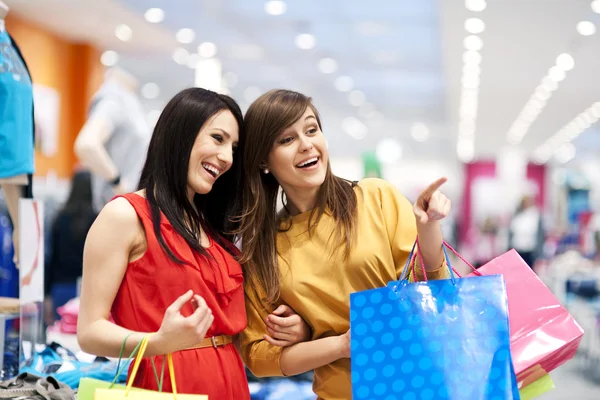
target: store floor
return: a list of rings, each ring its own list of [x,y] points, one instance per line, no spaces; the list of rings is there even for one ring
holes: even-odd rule
[[[600,400],[600,382],[596,383],[584,377],[581,368],[581,360],[576,358],[572,360],[560,367],[555,371],[550,374],[555,384],[556,388],[549,392],[539,397],[540,400]]]

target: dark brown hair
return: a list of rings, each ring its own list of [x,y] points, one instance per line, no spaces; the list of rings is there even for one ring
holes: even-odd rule
[[[258,284],[264,292],[269,303],[274,304],[279,299],[280,289],[280,274],[276,244],[276,236],[280,230],[280,219],[277,214],[277,197],[280,185],[272,174],[262,174],[261,169],[281,132],[295,123],[304,113],[308,107],[313,111],[320,129],[321,125],[320,117],[310,98],[299,93],[287,90],[272,90],[259,97],[249,108],[245,116],[246,134],[246,141],[243,158],[245,176],[242,194],[242,213],[239,219],[240,227],[237,233],[241,235],[242,247],[241,262],[245,264],[244,268],[247,284]],[[334,217],[338,227],[336,236],[339,246],[345,245],[345,256],[347,256],[355,236],[355,226],[357,203],[356,195],[350,182],[334,175],[328,163],[325,179],[318,192],[316,206],[311,212],[308,224],[310,233],[326,210]]]

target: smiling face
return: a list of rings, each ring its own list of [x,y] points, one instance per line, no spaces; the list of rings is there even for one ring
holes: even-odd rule
[[[208,121],[201,129],[198,134],[191,150],[188,168],[188,177],[187,181],[188,191],[188,197],[191,202],[195,194],[206,194],[210,192],[215,181],[222,175],[232,167],[233,154],[238,144],[239,138],[239,126],[233,114],[228,110],[223,110],[218,113]]]
[[[293,192],[299,189],[316,189],[322,185],[326,176],[328,161],[328,154],[325,137],[321,131],[317,118],[311,107],[307,107],[303,115],[290,126],[282,131],[277,137],[269,154],[266,162],[266,166],[277,180],[285,192]]]

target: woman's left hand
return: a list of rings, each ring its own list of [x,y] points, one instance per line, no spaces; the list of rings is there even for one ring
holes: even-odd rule
[[[297,343],[309,340],[311,336],[311,329],[308,325],[293,309],[286,305],[281,305],[271,313],[266,320],[267,330],[268,334],[263,336],[265,340],[275,346],[285,347],[293,345]]]
[[[424,190],[419,195],[413,206],[413,211],[418,223],[424,225],[433,221],[438,221],[448,216],[451,208],[451,202],[439,189],[448,179],[444,177],[437,180],[431,184]]]

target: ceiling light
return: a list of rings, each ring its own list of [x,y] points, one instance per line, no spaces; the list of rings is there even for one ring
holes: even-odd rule
[[[547,75],[542,81],[541,87],[546,90],[550,92],[551,92],[555,91],[558,87],[558,83],[549,77]]]
[[[110,50],[106,50],[108,51],[103,52],[100,59],[101,63],[105,66],[110,67],[116,65],[119,59],[119,58],[118,54],[114,51]]]
[[[337,78],[336,77],[334,84],[335,88],[339,91],[343,92],[347,92],[351,90],[353,87],[353,79],[348,76],[341,76]]]
[[[198,47],[198,52],[201,57],[208,58],[214,57],[217,51],[217,48],[215,44],[211,42],[202,42]]]
[[[308,50],[314,48],[316,44],[316,40],[314,36],[310,34],[304,33],[305,34],[300,34],[296,36],[295,40],[295,44],[299,49]]]
[[[575,63],[573,58],[570,54],[564,53],[560,55],[559,55],[556,60],[556,65],[560,68],[565,71],[568,71],[574,68]]]
[[[465,0],[465,7],[470,11],[476,12],[480,12],[484,10],[487,6],[487,4],[485,0]]]
[[[226,72],[223,76],[223,80],[225,85],[229,88],[232,88],[236,86],[238,82],[238,77],[235,73],[231,72]]]
[[[176,36],[177,41],[181,43],[186,44],[192,43],[195,39],[195,34],[193,30],[188,28],[184,28],[177,31]]]
[[[342,122],[342,130],[355,139],[359,140],[365,138],[368,132],[368,129],[365,124],[356,118],[352,117],[346,117]]]
[[[463,69],[463,73],[464,75],[475,76],[479,76],[481,73],[481,67],[477,64],[464,64]]]
[[[596,33],[596,29],[595,25],[592,22],[588,21],[582,21],[577,24],[577,29],[578,33],[584,36],[590,36]]]
[[[186,49],[182,48],[177,48],[173,53],[173,60],[178,64],[182,65],[186,65],[190,56],[188,51]]]
[[[479,52],[472,50],[468,50],[463,53],[463,63],[468,64],[474,65],[478,65],[482,62],[482,57]]]
[[[244,90],[244,97],[247,102],[250,103],[260,96],[261,92],[259,88],[252,86],[250,86]]]
[[[478,88],[480,84],[480,80],[479,76],[476,75],[472,76],[464,75],[462,78],[461,82],[463,87],[466,88],[470,89],[474,89]]]
[[[284,14],[286,11],[286,4],[284,1],[278,0],[271,0],[266,2],[264,6],[264,10],[267,14],[276,16]]]
[[[371,103],[365,102],[361,107],[360,105],[359,114],[363,117],[368,118],[375,110],[376,109],[374,105]]]
[[[464,140],[462,139],[457,142],[457,153],[459,160],[466,163],[472,161],[474,157],[474,142],[471,140]]]
[[[473,35],[468,35],[464,40],[464,48],[468,50],[479,51],[481,50],[483,46],[483,42],[481,38],[477,36]]]
[[[421,123],[415,123],[411,126],[410,130],[411,134],[415,141],[419,142],[423,142],[427,140],[429,136],[429,130],[425,124]]]
[[[566,75],[564,70],[556,66],[552,67],[551,67],[548,73],[549,78],[556,82],[560,82],[565,79]]]
[[[592,10],[596,13],[599,13],[600,15],[600,0],[594,0],[593,2],[592,0],[591,6]]]
[[[468,33],[474,34],[478,34],[482,33],[485,29],[485,24],[482,19],[476,18],[470,18],[466,20],[464,25],[465,29]]]
[[[321,72],[325,74],[329,74],[334,72],[336,71],[338,66],[336,61],[332,58],[327,57],[322,59],[318,61],[318,67]]]
[[[387,164],[394,164],[400,161],[403,154],[403,150],[401,145],[398,140],[391,138],[384,138],[377,144],[376,151],[376,156],[378,160],[382,163]]]
[[[199,56],[197,53],[193,53],[191,54],[190,54],[187,61],[187,65],[189,68],[196,69],[199,60]]]
[[[129,26],[124,24],[119,24],[115,29],[115,33],[116,37],[122,41],[128,41],[132,39],[132,30]]]
[[[355,90],[351,92],[350,93],[348,97],[349,101],[351,105],[358,107],[364,104],[365,100],[365,96],[361,91]]]
[[[144,16],[147,21],[151,23],[159,23],[163,21],[164,19],[164,12],[162,9],[158,8],[151,8],[147,10],[146,11],[144,15]]]
[[[575,147],[572,143],[568,142],[569,143],[565,143],[558,148],[555,153],[555,158],[560,162],[564,164],[568,162],[574,158],[576,154],[576,149]]]
[[[157,84],[152,82],[148,82],[142,86],[141,91],[143,97],[150,100],[155,99],[159,96],[160,92],[160,88]]]

